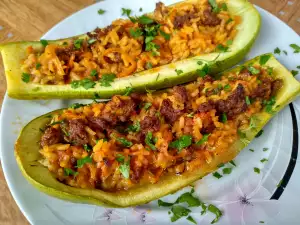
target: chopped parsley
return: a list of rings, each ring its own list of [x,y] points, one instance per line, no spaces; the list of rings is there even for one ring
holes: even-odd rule
[[[80,49],[83,42],[83,39],[78,39],[74,41],[74,46],[76,49]]]
[[[193,118],[194,116],[194,112],[190,112],[192,113],[187,114],[188,119],[189,118]]]
[[[264,158],[259,161],[262,163],[269,161],[267,160],[269,159]]]
[[[299,71],[293,70],[291,70],[292,75],[294,76],[298,75]]]
[[[249,151],[254,152],[254,149],[249,149]]]
[[[22,73],[22,78],[21,78],[23,82],[28,83],[30,81],[30,77],[31,75],[27,73]]]
[[[163,30],[159,30],[159,32],[161,35],[162,36],[163,36],[165,40],[170,40],[171,35],[167,33],[166,34]]]
[[[226,22],[226,24],[229,24],[230,22],[235,21],[231,18],[229,18]]]
[[[214,172],[212,175],[218,179],[222,178],[222,175],[218,172]]]
[[[91,156],[86,156],[85,158],[79,159],[77,161],[77,166],[75,167],[79,168],[82,168],[84,164],[88,163],[92,163],[92,159]]]
[[[83,145],[85,151],[89,152],[93,149],[92,148],[90,145],[86,144]]]
[[[125,162],[125,161],[119,166],[119,170],[125,179],[129,179],[130,169],[130,158],[129,160]]]
[[[141,6],[139,10],[141,13],[143,10]]]
[[[263,105],[265,105],[265,111],[271,114],[273,113],[273,110],[272,109],[276,102],[276,100],[274,96],[272,97],[267,101],[265,100],[263,101]]]
[[[201,145],[207,142],[208,141],[208,137],[212,134],[204,134],[202,138],[195,144],[197,145]]]
[[[197,207],[201,205],[201,204],[200,200],[192,195],[192,193],[188,192],[187,192],[183,194],[179,197],[178,198],[175,203],[187,203],[188,205],[188,207]]]
[[[197,224],[197,223],[192,216],[188,216],[186,219],[191,222],[195,224]]]
[[[226,92],[228,92],[232,89],[231,88],[230,84],[226,84],[223,88]]]
[[[45,48],[48,44],[48,41],[46,40],[41,39],[40,42]]]
[[[49,124],[49,126],[52,126],[58,124],[63,124],[65,122],[62,120],[60,121],[56,121]]]
[[[210,204],[207,209],[212,213],[215,214],[216,218],[212,221],[211,220],[211,224],[213,224],[219,221],[219,220],[223,214],[222,213],[217,207],[211,204]]]
[[[300,53],[300,46],[299,46],[296,44],[290,44],[290,47],[294,49],[294,53]]]
[[[132,37],[137,38],[143,35],[143,31],[139,28],[133,29],[135,28],[130,28],[129,32]]]
[[[191,210],[179,205],[174,205],[176,206],[172,206],[171,211],[172,213],[173,211],[173,214],[171,218],[171,222],[175,222],[176,221],[182,217],[188,216],[191,211]]]
[[[263,151],[268,151],[268,148],[263,148]]]
[[[223,174],[231,174],[232,170],[232,168],[223,168],[222,172],[223,170]]]
[[[257,138],[261,136],[263,134],[264,130],[263,129],[259,131],[255,136],[255,138]]]
[[[213,12],[218,13],[220,12],[220,8],[219,8],[217,3],[216,0],[208,0],[209,3],[212,8]]]
[[[266,64],[271,57],[271,55],[262,55],[259,60],[259,64],[262,66]]]
[[[129,127],[125,129],[126,132],[130,132],[128,131],[135,132],[139,132],[140,130],[140,123],[138,120],[137,122],[133,124],[128,126]]]
[[[146,110],[148,110],[152,105],[152,103],[151,102],[147,102],[145,103],[143,108]]]
[[[158,202],[158,206],[161,207],[161,206],[164,207],[169,207],[174,205],[174,203],[171,203],[165,202],[159,199]]]
[[[277,183],[277,187],[280,187],[282,184],[283,180],[280,180],[278,184]]]
[[[64,168],[64,175],[66,176],[70,176],[71,175],[75,177],[79,174],[79,172],[75,172],[75,171],[69,168]]]
[[[202,69],[197,69],[196,72],[200,77],[205,77],[209,72],[209,68],[208,64],[205,64]]]
[[[216,167],[221,168],[225,166],[225,164],[223,163],[220,164]]]
[[[123,8],[122,9],[122,15],[124,16],[127,15],[125,16],[129,17],[132,11],[131,9]]]
[[[177,74],[178,75],[182,74],[183,72],[183,70],[177,69],[175,69],[175,71]]]
[[[90,39],[86,42],[90,45],[97,41],[97,39]]]
[[[204,63],[201,61],[197,61],[198,66],[199,65],[202,65]]]
[[[132,93],[133,89],[132,87],[126,87],[125,91],[124,96],[128,96]]]
[[[228,51],[229,47],[225,46],[221,44],[218,44],[216,48],[216,51],[219,52],[223,52],[223,53]]]
[[[36,62],[36,69],[40,69],[41,65],[42,64],[38,62],[37,64]]]
[[[94,77],[98,77],[98,73],[96,69],[92,69],[90,73],[90,76]]]
[[[272,67],[267,67],[267,71],[268,75],[272,75],[273,73],[274,68]]]
[[[125,156],[119,153],[117,153],[116,156],[116,160],[119,162],[123,163],[125,160]]]
[[[249,66],[248,68],[249,72],[253,75],[256,75],[260,73],[260,70],[252,66]]]
[[[154,23],[154,20],[145,15],[143,15],[139,17],[137,21],[138,21],[138,23],[145,25]]]
[[[300,65],[296,67],[298,68],[296,69],[300,69]]]
[[[281,50],[277,47],[276,49],[275,47],[274,54],[280,54],[281,52]]]
[[[246,96],[245,99],[247,105],[251,105],[251,102],[249,96]]]
[[[177,152],[183,151],[181,150],[191,145],[192,143],[192,136],[190,135],[184,135],[182,136],[178,139],[169,144],[169,147],[174,148],[175,148],[179,151]]]
[[[221,5],[220,9],[224,11],[227,11],[228,9],[227,5],[224,1]]]
[[[96,84],[95,82],[87,78],[84,78],[86,79],[73,81],[71,83],[71,88],[76,89],[80,87],[84,87],[82,88],[87,89],[93,88]]]
[[[259,223],[264,223],[264,221],[259,221]]]
[[[254,167],[254,172],[258,174],[260,174],[260,169],[256,167]]]
[[[286,50],[283,50],[283,52],[285,55],[289,55],[288,54]]]
[[[232,160],[228,162],[231,164],[235,167],[236,167],[236,163]]]
[[[107,10],[100,9],[97,11],[99,15],[103,15],[106,11]]]
[[[110,87],[112,82],[113,82],[116,77],[116,74],[111,73],[109,74],[103,74],[100,80],[98,81],[100,81],[100,85],[106,87]]]
[[[123,137],[119,137],[115,139],[125,147],[130,147],[134,144],[133,143],[127,140],[127,139]]]
[[[222,123],[226,123],[227,121],[227,117],[226,113],[222,113],[221,116],[221,121]]]
[[[146,69],[151,69],[153,66],[151,62],[146,62]]]
[[[155,143],[154,141],[152,132],[149,131],[146,136],[145,138],[145,142],[151,149],[152,150],[156,150]]]

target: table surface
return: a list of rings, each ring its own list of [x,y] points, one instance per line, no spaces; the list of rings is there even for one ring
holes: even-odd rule
[[[54,1],[50,0],[0,0],[0,43],[24,40],[37,40],[47,31],[57,23],[66,17],[79,10],[95,2],[95,0],[58,0]],[[284,21],[296,31],[300,34],[300,0],[249,0],[272,13]],[[25,225],[29,224],[20,211],[12,197],[6,183],[1,166],[0,168],[0,225]],[[2,60],[0,58],[0,107],[1,107],[6,88],[6,83],[3,68]]]

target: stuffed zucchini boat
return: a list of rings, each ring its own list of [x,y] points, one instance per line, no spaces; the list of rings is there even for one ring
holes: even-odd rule
[[[250,2],[246,0],[203,1],[197,0],[188,0],[167,7],[162,3],[157,3],[156,8],[153,13],[136,17],[130,15],[130,10],[123,9],[129,18],[116,20],[108,27],[101,29],[97,29],[84,35],[70,38],[64,40],[8,43],[0,46],[5,69],[8,91],[8,95],[14,98],[23,99],[72,98],[93,98],[96,92],[101,98],[110,97],[115,94],[123,94],[129,86],[137,91],[145,91],[145,89],[156,89],[168,87],[194,80],[205,64],[209,64],[212,73],[216,73],[231,67],[240,61],[249,50],[258,34],[260,26],[260,15]]]
[[[224,73],[217,79],[205,74],[201,76],[194,82],[163,91],[141,95],[135,93],[113,96],[109,102],[94,102],[88,105],[74,104],[68,108],[52,112],[35,119],[24,127],[15,145],[15,153],[18,164],[25,177],[38,189],[50,195],[67,200],[114,207],[125,207],[143,204],[178,190],[190,184],[217,169],[219,164],[232,160],[255,136],[276,113],[295,98],[300,93],[300,85],[290,72],[275,59],[271,53],[257,57],[241,66]]]

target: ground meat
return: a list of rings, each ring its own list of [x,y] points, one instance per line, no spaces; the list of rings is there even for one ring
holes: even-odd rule
[[[202,124],[201,133],[204,134],[213,133],[211,132],[215,129],[215,125],[210,114],[211,113],[206,113],[202,112],[204,113],[199,113],[198,115],[201,119],[202,120]]]
[[[91,38],[100,40],[101,37],[105,36],[113,29],[113,25],[109,25],[111,26],[107,26],[106,28],[100,29],[102,28],[97,28],[92,32],[88,32],[87,35]]]
[[[132,173],[130,175],[130,180],[134,182],[134,183],[138,183],[138,182],[140,179],[142,175],[143,169],[142,167],[135,166],[131,166],[132,170]]]
[[[221,23],[221,19],[217,17],[217,16],[214,12],[213,13],[211,8],[204,10],[203,14],[204,18],[204,20],[202,20],[202,24],[206,26],[216,26],[220,24]]]
[[[51,145],[56,144],[62,142],[63,138],[62,133],[60,129],[56,129],[52,127],[48,127],[50,128],[47,128],[41,138],[41,143],[40,143],[42,147]]]
[[[168,16],[168,10],[162,2],[158,2],[157,4],[156,2],[156,7],[154,13],[154,18],[157,20],[163,20],[163,19],[167,14]]]
[[[88,136],[86,131],[85,130],[85,124],[84,120],[80,119],[72,119],[74,120],[69,120],[69,127],[70,141],[76,145],[83,145],[88,143]]]
[[[184,25],[189,23],[188,22],[192,19],[196,17],[195,16],[194,14],[190,12],[187,12],[183,15],[176,15],[174,19],[173,24],[175,29],[179,29],[183,28]]]
[[[173,92],[174,94],[176,99],[181,102],[184,103],[184,104],[188,102],[188,94],[186,88],[183,86],[176,86],[173,88]]]
[[[277,79],[273,81],[272,84],[272,88],[271,95],[274,96],[283,85],[283,81],[281,79]]]
[[[87,117],[88,123],[88,125],[91,129],[103,131],[109,128],[109,125],[107,121],[102,118],[98,117],[90,116],[91,117]]]
[[[228,118],[231,118],[241,113],[246,111],[247,107],[246,101],[245,98],[245,93],[244,88],[242,84],[238,84],[237,88],[236,88],[230,96],[225,100],[220,100],[216,102],[215,101],[217,111],[220,113],[226,113]]]
[[[77,159],[75,157],[71,157],[70,160],[71,166],[74,168],[77,164]]]
[[[160,126],[160,120],[155,116],[145,116],[145,118],[140,122],[141,130],[143,133],[147,133],[148,131],[155,132],[159,130]]]
[[[104,56],[105,61],[110,64],[117,63],[123,62],[122,61],[121,54],[117,52],[113,52],[115,53],[111,53],[113,54],[109,56]]]
[[[197,110],[198,113],[207,112],[215,108],[215,103],[211,100],[207,101],[209,102],[205,102],[201,104],[200,104]]]
[[[261,82],[257,87],[250,95],[251,99],[252,98],[269,99],[271,97],[272,91],[272,81],[273,80],[264,78],[264,79],[261,80]]]
[[[179,110],[175,110],[172,105],[172,102],[168,99],[164,99],[161,105],[160,111],[161,115],[165,117],[165,120],[169,123],[174,123],[181,114],[181,111]]]

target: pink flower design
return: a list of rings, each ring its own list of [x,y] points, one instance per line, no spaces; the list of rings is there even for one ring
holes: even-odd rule
[[[105,208],[96,207],[94,213],[93,218],[95,222],[95,225],[111,225],[111,222],[114,221],[118,220],[122,220],[122,216],[115,210],[117,209]]]
[[[156,221],[154,217],[150,216],[151,211],[144,208],[138,207],[134,208],[132,208],[131,217],[127,216],[127,220],[128,224],[132,225],[149,224],[150,224]]]

